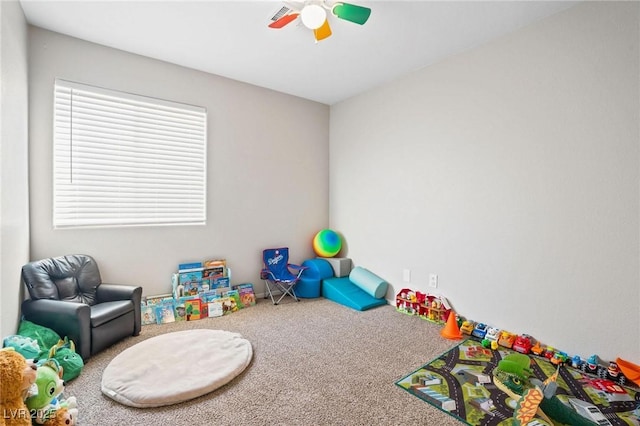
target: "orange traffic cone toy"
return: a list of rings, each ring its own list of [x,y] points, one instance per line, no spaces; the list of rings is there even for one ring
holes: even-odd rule
[[[456,316],[453,310],[449,313],[445,327],[441,331],[441,335],[447,339],[458,340],[462,338],[462,335],[459,328],[456,320]]]

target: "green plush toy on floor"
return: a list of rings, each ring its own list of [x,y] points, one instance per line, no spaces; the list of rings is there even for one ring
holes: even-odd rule
[[[64,372],[63,379],[67,382],[79,376],[84,366],[84,363],[81,356],[76,353],[74,343],[66,337],[63,340],[55,331],[23,319],[20,323],[17,335],[7,337],[4,341],[4,347],[13,347],[27,359],[41,360],[42,359],[52,358],[56,360],[62,368]]]
[[[21,354],[26,359],[37,359],[41,353],[40,347],[37,341],[29,337],[24,336],[20,335],[13,335],[6,337],[3,341],[3,348],[13,348],[17,352]]]
[[[82,358],[75,350],[75,344],[66,337],[58,341],[49,351],[48,357],[57,361],[63,369],[63,380],[67,382],[79,376],[84,366]]]
[[[75,397],[71,397],[65,400],[62,399],[62,394],[64,390],[63,370],[56,360],[48,359],[39,363],[36,373],[36,377],[37,393],[27,398],[25,402],[28,409],[32,416],[34,423],[39,424],[43,424],[49,419],[55,417],[56,411],[62,408],[66,408],[73,411],[75,418],[77,418],[77,403]]]

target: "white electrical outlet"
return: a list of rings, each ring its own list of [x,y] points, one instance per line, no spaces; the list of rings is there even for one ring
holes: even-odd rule
[[[437,288],[438,286],[438,275],[433,273],[429,275],[429,286],[433,288]]]
[[[411,273],[410,269],[404,269],[403,272],[403,282],[408,283],[412,282],[411,281]]]

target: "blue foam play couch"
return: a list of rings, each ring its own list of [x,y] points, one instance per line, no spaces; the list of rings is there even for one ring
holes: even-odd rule
[[[386,282],[363,268],[355,268],[352,272],[349,277],[327,278],[322,281],[322,296],[335,302],[357,310],[362,311],[386,304],[386,300],[384,296],[387,286]],[[351,278],[355,279],[354,283]]]

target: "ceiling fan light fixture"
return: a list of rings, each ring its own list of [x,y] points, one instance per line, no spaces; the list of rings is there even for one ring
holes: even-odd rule
[[[308,4],[302,9],[300,13],[300,17],[304,25],[311,30],[315,30],[319,28],[323,25],[326,20],[326,12],[324,8],[316,4]]]

